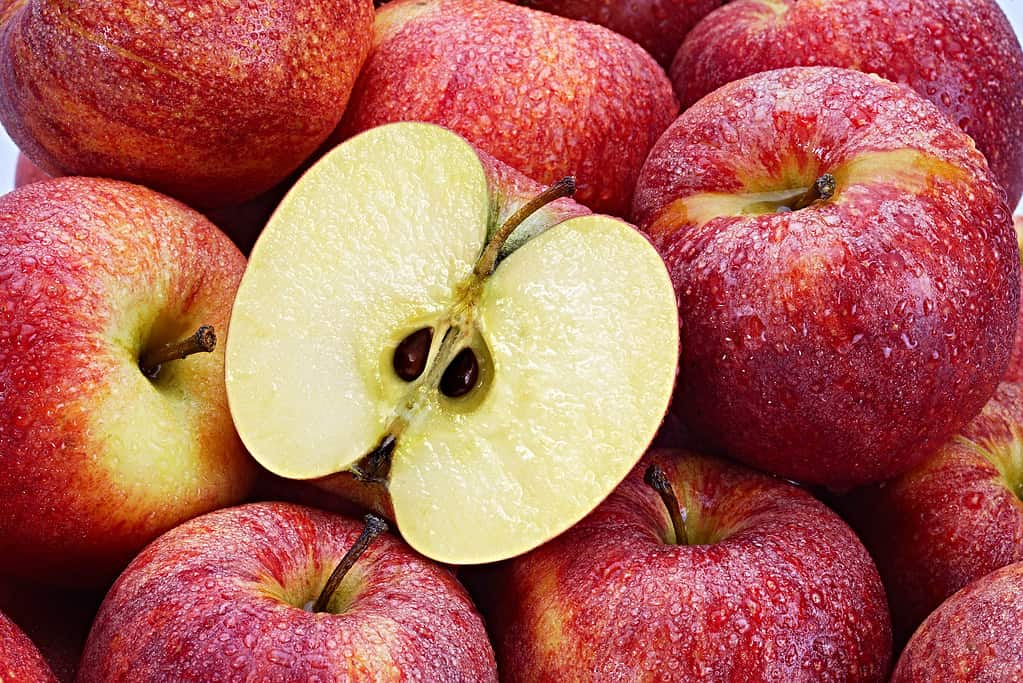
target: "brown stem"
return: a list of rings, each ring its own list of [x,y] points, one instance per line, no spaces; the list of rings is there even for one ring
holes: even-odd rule
[[[170,361],[183,359],[194,354],[203,352],[210,353],[216,348],[217,338],[213,326],[203,325],[191,336],[179,342],[169,343],[145,353],[139,361],[139,367],[143,374],[150,379],[155,379],[158,375],[163,364]]]
[[[351,468],[352,475],[357,479],[366,483],[384,483],[388,477],[391,464],[391,456],[396,445],[396,437],[389,433],[384,436],[376,447],[369,453],[361,458],[357,464]]]
[[[802,209],[807,207],[819,200],[829,200],[834,194],[837,187],[837,183],[835,177],[829,173],[825,173],[817,179],[813,185],[808,189],[806,193],[799,198],[791,208],[794,211]]]
[[[656,464],[652,464],[647,469],[643,480],[659,494],[663,503],[667,509],[673,525],[676,545],[689,545],[689,540],[685,521],[681,514],[680,505],[668,478],[661,467]]]
[[[367,514],[364,519],[365,523],[364,529],[353,545],[341,559],[330,576],[313,607],[313,612],[325,612],[331,599],[347,573],[376,537],[388,529],[388,525],[382,518],[372,514]]]
[[[522,223],[535,213],[547,205],[559,199],[572,196],[575,192],[576,188],[575,178],[570,176],[561,179],[521,207],[511,216],[504,223],[490,241],[480,258],[475,269],[476,275],[481,279],[489,276],[495,268],[500,251],[511,235]]]

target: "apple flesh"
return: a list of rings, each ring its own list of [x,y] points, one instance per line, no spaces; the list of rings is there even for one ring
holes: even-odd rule
[[[967,681],[971,683],[1001,683],[1023,679],[1023,561],[1002,568],[982,577],[951,596],[921,624],[901,654],[890,683],[928,683],[934,681]]]
[[[735,464],[683,451],[658,450],[645,457],[622,484],[586,519],[548,544],[498,567],[483,583],[493,605],[485,605],[502,676],[507,681],[566,680],[805,681],[884,681],[891,657],[891,636],[885,595],[874,565],[856,536],[836,515],[802,489]],[[678,505],[678,524],[657,492],[644,480],[652,465],[660,468]]]
[[[758,74],[724,86],[684,113],[661,138],[644,167],[637,190],[633,219],[652,237],[667,262],[680,300],[683,339],[681,379],[673,405],[696,443],[787,479],[840,488],[880,481],[904,472],[943,444],[983,408],[1006,368],[1016,325],[1020,287],[1019,254],[1004,197],[972,141],[932,105],[908,89],[860,72],[826,67],[799,67]]]
[[[323,512],[281,503],[260,503],[215,512],[190,521],[162,536],[139,555],[111,588],[93,625],[80,668],[78,683],[115,681],[224,680],[294,681],[298,680],[405,681],[497,681],[493,652],[482,621],[468,596],[449,571],[422,559],[398,539],[385,534],[375,538],[345,576],[322,612],[311,611],[333,570],[360,535],[361,523]]]
[[[381,503],[412,547],[430,558],[454,564],[493,562],[526,551],[565,530],[595,507],[642,456],[666,411],[677,367],[678,319],[674,294],[664,264],[644,236],[619,219],[591,215],[565,199],[543,208],[514,194],[530,183],[524,179],[501,185],[513,172],[482,156],[457,134],[427,123],[400,123],[374,129],[341,145],[310,170],[286,197],[255,246],[236,301],[227,348],[227,395],[239,433],[254,457],[273,474],[312,480],[341,474]],[[398,365],[407,344],[421,335],[416,373]]]
[[[374,43],[334,142],[382,124],[399,121],[426,121],[452,129],[481,149],[545,186],[572,175],[579,186],[575,199],[593,210],[623,216],[628,210],[637,175],[650,148],[679,111],[665,72],[640,46],[602,27],[559,17],[497,0],[396,0],[380,9],[374,28]]]
[[[518,4],[573,19],[591,22],[605,26],[629,38],[642,46],[667,70],[686,34],[706,15],[721,5],[723,0],[641,0],[629,2],[608,0],[518,0]]]
[[[809,3],[798,0],[732,0],[706,17],[688,34],[671,67],[671,77],[684,109],[724,84],[758,72],[787,67],[823,65],[853,68],[904,84],[932,102],[951,121],[963,128],[986,156],[995,178],[1007,190],[1009,207],[1015,207],[1023,193],[1023,95],[1023,51],[1011,25],[995,0],[831,0]]]
[[[4,398],[0,413],[0,554],[5,558],[4,572],[32,579],[76,585],[101,585],[111,580],[148,541],[191,516],[243,500],[256,470],[232,426],[224,384],[224,353],[220,350],[160,365],[152,379],[143,372],[146,359],[208,324],[225,336],[234,295],[246,262],[228,238],[196,212],[151,190],[122,182],[83,178],[61,178],[29,185],[0,198],[0,391]]]
[[[372,37],[373,4],[368,0],[283,0],[273,3],[206,2],[201,8],[192,1],[88,0],[59,5],[43,0],[10,0],[0,4],[0,119],[15,142],[46,174],[112,177],[141,183],[203,208],[236,205],[267,191],[288,175],[326,139],[340,119]]]
[[[0,612],[0,681],[10,681],[14,683],[56,683],[56,679],[37,649],[25,634],[4,614]]]
[[[982,412],[952,439],[916,467],[896,479],[852,493],[839,503],[876,561],[887,590],[897,643],[904,643],[924,618],[954,592],[997,568],[1023,559],[1023,385],[1003,383]]]

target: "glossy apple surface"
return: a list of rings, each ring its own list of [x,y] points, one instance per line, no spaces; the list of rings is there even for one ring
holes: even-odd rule
[[[891,635],[884,591],[871,559],[852,531],[830,510],[799,488],[735,464],[682,451],[660,450],[648,455],[600,507],[579,524],[546,545],[501,566],[490,581],[488,614],[503,681],[627,680],[730,681],[884,681],[891,656]],[[680,542],[662,499],[644,482],[645,469],[654,463],[662,468],[679,501],[688,537]]]
[[[121,182],[82,178],[63,178],[27,186],[0,198],[0,356],[0,494],[0,555],[6,558],[4,571],[31,579],[92,586],[111,580],[147,542],[187,518],[244,499],[255,471],[233,427],[224,390],[224,349],[164,364],[152,381],[140,369],[141,358],[149,351],[193,334],[200,325],[211,325],[224,337],[245,260],[227,237],[197,213],[151,190]]]
[[[494,0],[396,0],[380,9],[374,28],[374,44],[334,141],[339,141],[383,123],[418,120],[438,124],[457,132],[481,149],[545,186],[572,175],[579,185],[575,199],[593,210],[623,216],[628,210],[638,172],[650,148],[679,111],[666,74],[641,47],[607,29]]]
[[[254,198],[286,177],[327,138],[341,117],[359,69],[369,49],[373,12],[371,0],[282,0],[274,2],[222,2],[211,0],[80,0],[67,4],[44,0],[6,0],[0,3],[0,119],[17,145],[48,174],[110,177],[138,182],[204,208],[232,205]]]
[[[375,539],[345,577],[324,612],[307,611],[306,606],[316,600],[330,574],[361,532],[361,522],[294,505],[263,503],[217,511],[183,524],[156,540],[135,559],[110,590],[93,625],[79,672],[78,682],[195,680],[324,681],[497,681],[494,656],[482,622],[471,601],[450,571],[425,560],[388,533]]]
[[[1023,193],[1023,96],[1023,52],[1012,27],[995,0],[821,0],[809,3],[798,0],[733,0],[710,14],[687,36],[671,68],[671,77],[684,108],[724,84],[758,72],[786,67],[823,65],[853,68],[905,84],[932,102],[949,119],[964,129],[987,157],[994,176],[1007,191],[1009,207],[1015,207]]]
[[[56,679],[37,649],[22,631],[2,613],[0,613],[0,681],[10,681],[14,683],[56,683]]]
[[[463,139],[437,125],[400,123],[373,129],[337,147],[293,187],[256,244],[235,305],[227,348],[227,383],[232,415],[249,452],[270,471],[289,478],[319,479],[350,470],[384,501],[378,509],[395,520],[406,542],[430,558],[458,565],[494,561],[521,553],[553,537],[586,515],[621,481],[648,446],[665,414],[677,367],[678,317],[674,293],[662,260],[644,236],[621,220],[592,214],[564,199],[533,212],[505,241],[496,237],[533,198],[523,188],[543,189],[479,153]],[[394,365],[404,343],[425,332],[418,375],[402,377]],[[450,393],[446,381],[463,355],[475,359],[477,373],[462,393]],[[385,464],[379,474],[370,472],[377,452]]]
[[[877,563],[889,597],[897,642],[904,642],[925,617],[954,592],[995,569],[1023,559],[1023,386],[1004,382],[984,410],[957,435],[912,470],[895,479],[851,494],[841,505]]]
[[[1008,368],[1003,379],[1010,382],[1023,382],[1023,335],[1021,335],[1021,327],[1023,327],[1023,306],[1021,306],[1017,324],[1016,334]],[[1023,215],[1017,215],[1013,218],[1017,240],[1021,247],[1021,263],[1023,263]],[[1023,301],[1023,283],[1021,283],[1021,301]]]
[[[928,683],[938,681],[960,681],[972,683],[1001,683],[1023,679],[1023,563],[1015,563],[984,576],[951,596],[921,624],[901,654],[890,683]]]
[[[972,141],[934,107],[911,90],[859,72],[825,67],[798,67],[759,74],[724,86],[684,113],[661,138],[644,167],[637,190],[633,219],[651,235],[669,266],[680,301],[682,320],[682,368],[673,406],[699,444],[786,478],[839,488],[879,481],[907,470],[946,441],[982,409],[1006,369],[1015,330],[1020,287],[1018,250],[1004,196]],[[812,187],[829,178],[835,182],[831,197],[810,202]]]

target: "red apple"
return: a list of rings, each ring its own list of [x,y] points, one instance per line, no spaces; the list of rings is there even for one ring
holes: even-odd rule
[[[349,108],[332,142],[338,142],[383,123],[414,120],[436,123],[455,131],[483,150],[545,186],[574,175],[578,188],[574,199],[597,211],[623,216],[628,210],[638,172],[651,146],[679,111],[668,79],[656,62],[639,46],[603,27],[562,18],[495,0],[400,0],[386,4],[378,13],[372,50],[355,88]]]
[[[1016,335],[1008,367],[1003,379],[1012,382],[1023,382],[1023,336],[1020,329],[1023,328],[1023,305],[1021,305],[1017,321]],[[1021,252],[1021,259],[1023,259],[1023,215],[1016,215],[1013,220],[1017,239]],[[1023,301],[1023,282],[1021,282],[1021,301]]]
[[[684,37],[700,19],[722,4],[723,0],[634,0],[630,2],[615,0],[517,0],[519,4],[573,19],[587,21],[605,26],[627,37],[641,45],[666,69],[670,65]]]
[[[897,642],[904,642],[923,619],[949,596],[967,584],[1000,567],[1023,559],[1023,385],[1003,383],[981,413],[951,440],[915,468],[893,480],[853,493],[839,504],[874,557],[887,590]]]
[[[883,681],[891,658],[891,634],[884,592],[872,561],[852,531],[830,510],[798,487],[736,465],[682,451],[655,451],[648,455],[608,499],[582,522],[549,543],[495,570],[489,590],[494,602],[490,622],[503,681],[630,680],[727,681]],[[669,484],[658,493],[646,482],[657,466]]]
[[[323,590],[335,568],[353,545],[366,548],[360,522],[284,503],[261,503],[215,512],[184,524],[161,537],[136,558],[110,590],[95,621],[80,668],[78,683],[109,681],[228,680],[291,681],[497,681],[494,657],[483,623],[466,593],[448,570],[423,559],[397,538],[385,534],[373,540],[344,576],[336,591]],[[320,605],[321,592],[330,600]]]
[[[56,679],[39,652],[26,635],[2,613],[0,613],[0,681],[15,683],[43,683],[56,682]]]
[[[953,595],[924,621],[901,654],[890,683],[1004,683],[1023,680],[1023,563],[1015,563],[983,577]]]
[[[111,580],[146,543],[187,518],[243,500],[256,470],[234,430],[227,404],[223,348],[176,361],[190,349],[172,348],[199,328],[207,325],[224,338],[245,260],[226,236],[193,210],[150,190],[123,182],[83,178],[61,178],[20,188],[0,199],[0,495],[0,553],[5,559],[4,571],[28,578],[77,585],[99,585]]]
[[[823,65],[853,68],[905,84],[934,103],[943,114],[971,135],[988,159],[992,172],[1007,192],[1010,206],[1015,207],[1023,192],[1023,76],[1023,52],[1011,26],[996,0],[826,0],[818,3],[795,0],[733,0],[710,14],[687,36],[670,70],[677,94],[686,108],[722,85],[754,73],[785,67]]]
[[[84,0],[57,4],[44,0],[6,0],[0,4],[0,119],[18,146],[48,174],[112,177],[141,183],[207,209],[238,204],[265,192],[287,176],[326,139],[339,121],[371,40],[373,11],[371,0],[279,0],[275,2],[196,2],[192,0]]]
[[[51,176],[44,172],[23,154],[19,153],[17,158],[14,183],[16,188],[50,178]]]
[[[798,67],[759,74],[724,86],[684,113],[661,138],[644,167],[637,190],[633,219],[650,234],[667,262],[679,296],[682,319],[682,372],[673,405],[697,443],[789,479],[839,488],[879,481],[907,470],[946,441],[982,409],[1006,369],[1015,329],[1020,285],[1019,256],[1004,196],[970,139],[928,102],[907,88],[859,72],[825,67]]]

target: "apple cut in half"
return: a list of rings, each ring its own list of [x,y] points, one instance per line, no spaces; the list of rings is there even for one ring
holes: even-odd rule
[[[406,541],[423,555],[450,564],[485,563],[518,555],[561,533],[592,510],[626,475],[643,454],[665,414],[676,377],[679,333],[676,299],[665,265],[647,239],[624,221],[585,214],[568,219],[551,202],[572,192],[571,178],[525,197],[522,187],[533,187],[446,129],[423,123],[399,123],[376,128],[346,141],[321,160],[290,190],[255,246],[234,307],[226,351],[228,399],[240,435],[253,456],[272,473],[295,479],[315,479],[349,471],[358,485],[377,489]]]

